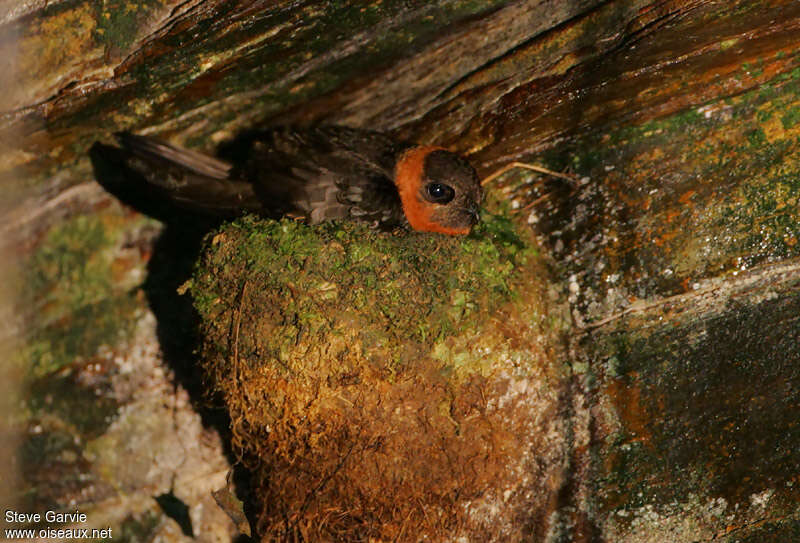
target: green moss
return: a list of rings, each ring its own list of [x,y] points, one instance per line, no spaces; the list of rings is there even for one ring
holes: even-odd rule
[[[109,263],[104,251],[110,248],[114,242],[100,219],[92,216],[79,216],[60,227],[50,231],[39,250],[34,254],[29,262],[30,275],[29,286],[33,291],[45,293],[45,304],[77,309],[99,300],[106,296],[110,289]]]
[[[157,0],[148,0],[137,2],[133,2],[126,0],[105,0],[101,2],[93,2],[97,24],[95,30],[95,36],[98,41],[110,47],[126,49],[131,45],[138,35],[141,22],[147,18],[147,12],[162,4]]]
[[[755,128],[747,132],[745,135],[750,146],[760,146],[766,143],[767,140],[763,130],[759,128]]]
[[[123,521],[118,530],[113,532],[113,538],[108,539],[109,542],[113,541],[115,543],[121,542],[126,543],[143,543],[151,541],[156,530],[163,521],[164,516],[151,509],[139,515],[132,515],[128,517]]]
[[[29,434],[21,443],[19,449],[21,458],[25,460],[23,468],[41,468],[57,460],[61,454],[65,451],[79,452],[79,446],[75,443],[74,435],[69,432],[63,431],[45,431],[47,430]]]
[[[381,233],[356,224],[327,224],[311,227],[289,220],[273,221],[247,217],[223,227],[196,274],[192,290],[196,307],[204,319],[212,319],[229,304],[233,303],[231,288],[240,289],[245,281],[260,292],[281,293],[270,297],[270,309],[286,322],[269,343],[271,352],[279,359],[302,331],[318,332],[330,329],[331,310],[352,313],[370,323],[386,323],[386,330],[379,335],[396,343],[411,340],[429,344],[454,331],[470,329],[479,313],[490,312],[513,297],[512,279],[536,252],[514,231],[513,224],[501,217],[490,217],[467,238],[450,238],[412,233]],[[366,337],[372,344],[380,338]]]
[[[800,123],[800,107],[790,107],[786,113],[781,117],[781,121],[784,129],[789,129]]]
[[[113,216],[78,216],[54,227],[46,236],[26,264],[25,298],[29,307],[36,307],[35,320],[30,327],[26,346],[21,354],[33,375],[43,375],[71,363],[78,357],[91,357],[102,344],[113,344],[123,338],[132,325],[132,314],[139,305],[134,292],[119,288],[120,278],[115,276],[114,251],[120,243],[121,231]]]
[[[56,417],[71,427],[82,440],[92,439],[102,434],[111,422],[117,411],[118,403],[100,391],[96,383],[90,387],[80,384],[72,374],[64,375],[58,373],[38,379],[32,383],[28,390],[27,406],[33,418],[47,418],[51,420]]]

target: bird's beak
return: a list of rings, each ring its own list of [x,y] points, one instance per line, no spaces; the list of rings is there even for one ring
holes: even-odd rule
[[[477,205],[473,205],[465,209],[471,215],[474,220],[474,223],[478,223],[480,220],[480,211],[478,206]]]

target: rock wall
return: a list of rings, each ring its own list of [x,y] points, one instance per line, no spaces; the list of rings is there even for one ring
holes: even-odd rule
[[[13,471],[22,474],[19,510],[86,508],[97,527],[107,523],[136,536],[234,533],[225,515],[216,517],[205,487],[187,473],[225,473],[228,420],[205,400],[193,365],[189,302],[174,291],[188,278],[200,245],[198,231],[170,228],[122,205],[96,185],[87,152],[92,144],[123,128],[155,135],[210,152],[243,129],[283,122],[335,122],[381,129],[422,142],[434,142],[467,154],[483,175],[512,160],[531,160],[585,179],[577,188],[514,171],[492,185],[495,195],[538,234],[553,271],[552,287],[571,307],[573,326],[568,343],[573,431],[591,445],[572,450],[571,474],[552,513],[552,541],[785,541],[797,538],[797,225],[798,36],[800,8],[794,1],[653,1],[341,2],[109,2],[66,0],[57,2],[9,2],[0,11],[0,180],[5,192],[1,230],[13,287],[16,319],[4,329],[3,344],[16,343],[9,367],[25,384],[21,411],[8,423],[23,443]],[[192,434],[203,450],[189,454],[179,436]],[[153,418],[136,406],[149,393]],[[131,363],[153,377],[131,379]],[[158,459],[135,465],[156,450]]]

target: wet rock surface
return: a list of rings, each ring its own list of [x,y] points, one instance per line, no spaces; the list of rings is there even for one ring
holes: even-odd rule
[[[194,363],[190,303],[174,291],[189,278],[203,233],[183,225],[162,225],[121,207],[95,183],[87,152],[93,142],[123,128],[155,134],[209,152],[245,128],[279,122],[330,121],[374,128],[467,153],[483,174],[515,158],[574,172],[581,181],[572,184],[511,172],[489,188],[509,205],[507,212],[531,225],[551,271],[552,290],[570,304],[573,327],[563,379],[570,399],[559,404],[565,411],[568,474],[550,507],[543,538],[555,541],[789,541],[797,539],[798,285],[797,223],[798,49],[799,7],[791,1],[606,2],[574,1],[345,3],[328,10],[313,2],[258,3],[160,2],[125,4],[86,2],[15,3],[0,13],[3,98],[0,120],[0,176],[5,192],[2,231],[6,260],[23,268],[7,289],[21,294],[2,338],[19,352],[9,370],[31,390],[9,425],[20,433],[18,508],[90,509],[93,518],[117,526],[128,540],[190,537],[231,538],[233,524],[210,499],[209,491],[225,485],[227,422],[209,413]]]

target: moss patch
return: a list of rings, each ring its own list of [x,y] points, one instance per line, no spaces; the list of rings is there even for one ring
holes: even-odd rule
[[[501,218],[482,228],[489,237],[458,240],[415,234],[384,235],[353,225],[324,225],[313,229],[293,221],[272,222],[246,217],[217,233],[209,263],[224,262],[223,267],[214,267],[213,284],[208,284],[210,275],[200,275],[195,291],[196,307],[205,318],[212,319],[220,309],[220,288],[227,278],[245,280],[253,288],[290,301],[281,310],[297,322],[284,329],[285,337],[273,339],[268,349],[277,355],[286,341],[294,342],[299,333],[318,333],[331,327],[324,314],[324,303],[343,307],[369,322],[381,322],[386,332],[382,339],[397,344],[410,339],[420,342],[434,341],[455,330],[474,329],[479,313],[491,312],[514,296],[510,282],[515,270],[526,265],[537,252],[524,243]],[[243,264],[248,275],[240,276]],[[240,289],[245,283],[236,282]]]
[[[70,364],[77,358],[85,358],[93,355],[101,345],[113,345],[125,337],[133,322],[132,315],[141,304],[133,290],[137,275],[129,268],[134,264],[127,255],[119,253],[125,219],[119,215],[106,214],[91,216],[77,216],[50,230],[26,263],[25,303],[32,321],[25,347],[21,354],[31,375],[41,376]]]
[[[549,507],[547,500],[522,506],[526,493],[537,487],[544,497],[553,490],[542,489],[557,461],[529,479],[520,475],[531,467],[528,452],[535,449],[540,458],[563,458],[563,437],[551,429],[561,423],[557,411],[560,374],[553,366],[556,333],[546,321],[542,297],[545,273],[530,238],[503,218],[489,218],[470,238],[455,238],[403,232],[382,233],[354,224],[307,226],[288,220],[277,222],[246,218],[225,226],[211,239],[193,280],[192,292],[202,320],[204,367],[231,414],[235,447],[254,470],[259,531],[270,538],[301,534],[306,540],[387,538],[403,542],[454,533],[485,534],[500,523],[516,531],[525,529],[515,516],[536,517]]]
[[[96,40],[108,47],[124,50],[129,47],[141,32],[142,21],[156,8],[166,3],[159,0],[132,2],[125,0],[105,0],[101,2],[93,2],[94,15],[97,21],[95,31]]]
[[[119,528],[119,532],[114,534],[113,541],[122,541],[122,543],[142,543],[152,541],[153,535],[157,533],[157,529],[160,523],[163,522],[163,516],[155,511],[146,511],[137,516],[131,515],[124,520]]]

